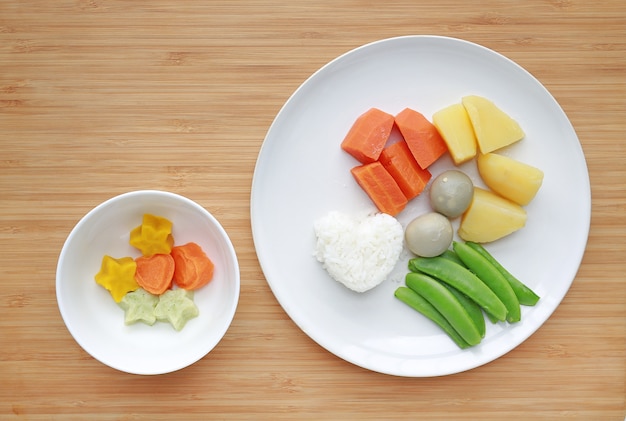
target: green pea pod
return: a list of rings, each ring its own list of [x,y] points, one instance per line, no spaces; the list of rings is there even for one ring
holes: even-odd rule
[[[521,320],[521,311],[519,301],[512,288],[502,274],[486,259],[479,253],[464,243],[454,241],[453,244],[454,251],[470,270],[476,274],[500,299],[507,309],[507,315],[506,320],[512,324]]]
[[[489,313],[485,311],[484,313],[488,319],[489,319],[492,324],[495,324],[499,322],[499,320]]]
[[[482,337],[484,337],[486,332],[486,328],[484,316],[480,306],[464,294],[459,291],[455,288],[443,282],[441,284],[448,288],[459,301],[466,310],[478,329]],[[465,266],[462,261],[453,250],[447,249],[440,256],[459,264]],[[409,261],[409,269],[414,269],[413,272],[420,272]]]
[[[445,258],[439,256],[437,257],[419,257],[412,259],[414,267],[421,272],[425,273],[454,287],[463,293],[475,302],[484,310],[500,321],[506,320],[507,308],[493,291],[481,280],[473,273],[463,266]]]
[[[509,283],[513,289],[521,305],[534,306],[540,298],[533,290],[528,287],[513,275],[496,260],[481,244],[473,242],[466,242],[467,245],[479,253],[489,261],[492,265],[496,267]]]
[[[416,259],[410,259],[408,263],[408,268],[410,272],[420,272],[419,269],[416,268],[414,264],[414,260]]]
[[[440,255],[439,256],[443,258],[445,258],[463,266],[465,266],[461,259],[459,258],[453,250],[447,249]],[[408,263],[408,267],[409,271],[414,272],[420,272],[420,271],[415,265],[414,259],[410,259]]]
[[[466,349],[470,346],[452,326],[438,310],[434,307],[425,299],[414,291],[407,287],[402,286],[397,288],[394,294],[396,298],[403,302],[435,323],[462,349]]]
[[[447,249],[449,250],[444,251],[440,256],[463,266],[466,266],[463,262],[453,250]]]
[[[474,322],[465,309],[452,293],[437,280],[429,276],[422,273],[410,273],[406,275],[406,285],[424,298],[443,315],[452,326],[463,338],[470,346],[480,343],[482,337]]]
[[[486,328],[485,317],[482,310],[479,305],[472,300],[464,294],[459,291],[455,288],[443,282],[441,284],[448,289],[465,309],[470,317],[473,321],[477,328],[483,339],[486,333]]]

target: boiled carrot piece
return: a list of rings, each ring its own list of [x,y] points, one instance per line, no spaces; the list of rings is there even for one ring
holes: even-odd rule
[[[426,169],[444,154],[448,149],[444,140],[435,126],[419,112],[409,108],[406,108],[395,116],[395,122],[406,142],[415,159],[421,168]]]
[[[173,247],[171,254],[175,262],[174,281],[179,287],[188,290],[195,290],[209,283],[213,279],[214,264],[199,245],[193,242],[182,245]]]
[[[394,179],[406,197],[409,201],[416,197],[423,191],[431,177],[431,172],[427,169],[423,169],[418,165],[407,144],[404,140],[400,140],[384,148],[379,158],[379,160],[385,168]]]
[[[141,256],[135,259],[136,265],[135,279],[138,285],[148,292],[159,296],[171,287],[175,268],[175,263],[173,257],[169,254],[154,254],[150,256]]]
[[[350,154],[360,162],[364,164],[376,161],[379,157],[391,133],[394,122],[394,117],[387,113],[376,108],[371,108],[356,119],[346,136],[341,144],[342,149]]]
[[[352,168],[351,173],[357,182],[370,198],[381,212],[394,216],[401,212],[405,207],[408,202],[406,197],[394,179],[379,161],[362,165]]]

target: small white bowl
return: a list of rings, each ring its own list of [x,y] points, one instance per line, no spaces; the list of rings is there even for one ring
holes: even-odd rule
[[[218,221],[205,209],[191,200],[173,193],[151,190],[145,190],[121,194],[102,203],[85,215],[71,231],[60,253],[56,275],[56,293],[60,313],[70,333],[81,347],[97,360],[115,369],[129,373],[147,375],[161,374],[178,370],[193,364],[206,355],[221,341],[232,321],[238,304],[240,289],[240,275],[237,256],[228,235]],[[115,257],[138,257],[140,252],[129,244],[129,231],[141,224],[144,213],[162,216],[173,222],[174,245],[180,245],[193,241],[200,245],[215,265],[213,279],[209,284],[195,291],[194,300],[199,309],[199,316],[189,321],[181,331],[176,331],[169,323],[158,322],[151,326],[141,323],[125,326],[124,312],[106,289],[96,283],[94,277],[99,270],[104,255]]]

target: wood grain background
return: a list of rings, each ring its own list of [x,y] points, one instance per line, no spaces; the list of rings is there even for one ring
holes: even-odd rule
[[[0,372],[0,419],[5,420],[335,419],[520,420],[623,420],[625,415],[626,343],[625,218],[626,4],[622,1],[549,0],[337,1],[94,0],[0,1]],[[381,375],[354,366],[323,350],[294,325],[272,295],[255,256],[249,220],[250,189],[256,157],[267,130],[283,103],[310,74],[337,56],[363,44],[383,38],[416,34],[444,35],[466,39],[498,51],[525,67],[551,91],[572,121],[585,151],[592,187],[592,219],[588,247],[579,273],[560,307],[538,332],[506,356],[475,370],[446,377],[415,379]],[[59,315],[55,294],[55,263],[68,232],[89,209],[118,193],[149,188],[168,190],[190,197],[211,211],[229,232],[240,259],[242,286],[239,308],[225,339],[206,357],[187,369],[156,377],[131,376],[106,367],[86,354],[71,337]]]

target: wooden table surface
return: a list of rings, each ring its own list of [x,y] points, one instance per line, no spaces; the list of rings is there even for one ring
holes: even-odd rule
[[[579,0],[379,1],[165,0],[137,1],[108,0],[0,1],[0,322],[0,420],[338,419],[518,420],[624,420],[625,410],[626,266],[626,147],[626,4],[623,0],[585,1]],[[436,378],[404,378],[375,373],[353,365],[325,351],[294,324],[271,293],[257,260],[250,227],[249,204],[254,165],[266,132],[281,106],[308,76],[335,57],[367,42],[414,33],[463,38],[498,51],[522,65],[541,81],[561,104],[576,130],[586,156],[592,189],[591,229],[586,253],[573,285],[551,318],[523,344],[494,362],[463,373]],[[119,372],[93,359],[75,342],[60,318],[55,293],[55,272],[58,255],[69,231],[88,210],[116,194],[139,189],[162,189],[185,195],[211,211],[228,230],[240,259],[242,290],[238,309],[227,335],[209,355],[184,370],[157,376],[140,376]]]

